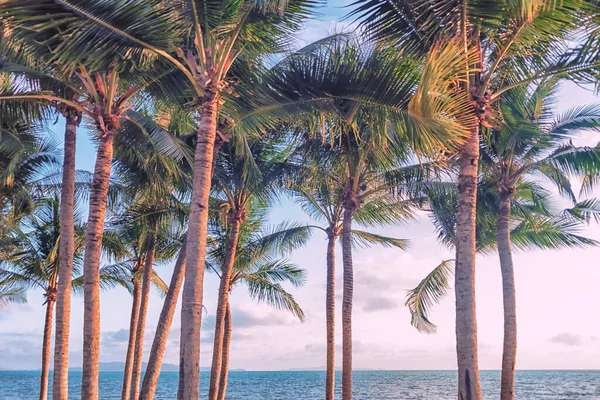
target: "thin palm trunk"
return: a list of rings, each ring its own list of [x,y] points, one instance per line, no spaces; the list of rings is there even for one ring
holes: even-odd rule
[[[144,337],[149,302],[151,281],[153,270],[155,247],[156,249],[156,239],[158,224],[155,222],[149,235],[148,242],[148,246],[143,271],[141,296],[139,317],[136,329],[136,338],[134,354],[133,371],[131,381],[130,400],[138,400],[139,395],[143,355]]]
[[[475,234],[476,198],[478,178],[479,144],[478,128],[471,131],[471,136],[463,147],[459,164],[456,234],[456,265],[455,272],[456,318],[456,332],[458,371],[459,379],[458,400],[481,400],[481,393],[478,364],[478,356],[475,293],[475,268],[476,238]]]
[[[75,174],[76,136],[77,131],[78,117],[74,110],[67,110],[64,140],[64,152],[62,174],[60,209],[60,230],[58,283],[56,305],[56,318],[53,383],[53,392],[52,396],[54,400],[68,400],[68,366],[70,323],[71,291],[71,285],[74,251],[74,208]]]
[[[133,285],[133,297],[130,322],[128,344],[124,372],[121,400],[129,400],[133,368],[133,362],[136,339],[138,321],[140,308],[141,286],[141,281],[138,279],[134,279],[137,268],[133,270],[134,276],[132,281]]]
[[[327,342],[326,379],[326,400],[334,400],[335,384],[335,248],[337,236],[332,232],[328,232],[327,259],[327,272],[326,305],[326,338]]]
[[[345,207],[344,212],[342,235],[343,280],[342,320],[342,400],[352,400],[352,382],[352,317],[353,295],[353,271],[352,248],[352,229],[353,207]]]
[[[140,396],[140,400],[153,400],[156,389],[169,334],[176,308],[178,299],[186,269],[186,238],[184,238],[184,243],[179,253],[170,282],[169,289],[165,298],[159,319],[148,362],[142,385]]]
[[[511,199],[509,195],[501,195],[498,218],[497,235],[498,250],[500,261],[503,291],[504,319],[504,332],[502,366],[501,383],[501,400],[514,400],[515,367],[516,363],[517,339],[516,300],[514,271],[510,241],[510,219]]]
[[[231,307],[228,300],[227,307],[226,315],[223,332],[224,331],[222,350],[221,352],[222,364],[220,374],[218,395],[216,400],[225,400],[226,391],[227,389],[229,366],[230,351],[232,334],[232,322]]]
[[[207,92],[200,110],[200,120],[197,135],[198,139],[195,152],[194,171],[187,239],[187,265],[182,296],[179,379],[178,394],[178,400],[198,399],[199,395],[200,357],[200,329],[202,317],[203,285],[205,266],[206,244],[208,221],[209,197],[211,185],[214,146],[215,142],[219,98],[218,94]]]
[[[81,398],[88,400],[97,400],[99,396],[99,358],[100,336],[100,266],[101,248],[107,199],[111,170],[113,150],[113,132],[106,132],[100,138],[89,200],[89,215],[85,238],[85,247],[83,271],[84,275],[84,324],[82,378]]]
[[[218,395],[219,379],[221,374],[222,354],[222,350],[224,334],[224,327],[229,300],[229,294],[230,284],[233,267],[235,261],[240,228],[243,219],[236,214],[232,219],[229,239],[229,243],[221,274],[217,305],[215,329],[209,391],[209,400],[216,400]]]
[[[39,400],[47,400],[49,370],[50,368],[51,344],[52,328],[53,322],[54,308],[56,296],[56,288],[48,288],[46,296],[46,308],[44,330],[42,349],[42,360],[40,382],[40,391]]]

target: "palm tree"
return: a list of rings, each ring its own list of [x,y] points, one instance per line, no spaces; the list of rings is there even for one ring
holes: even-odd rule
[[[344,271],[344,290],[342,310],[343,350],[342,384],[343,400],[352,398],[352,314],[353,280],[352,251],[352,220],[356,218],[359,223],[372,224],[396,223],[410,216],[410,204],[401,196],[395,196],[392,190],[407,179],[412,179],[420,174],[421,166],[407,166],[408,159],[413,156],[412,148],[420,154],[432,154],[434,149],[454,147],[456,138],[439,128],[446,125],[441,117],[432,113],[426,124],[430,129],[423,129],[409,114],[409,101],[418,79],[414,60],[396,55],[384,47],[368,46],[350,37],[339,35],[308,47],[282,61],[273,72],[273,76],[269,82],[287,97],[297,96],[299,102],[310,102],[315,99],[319,107],[311,113],[304,113],[290,123],[290,129],[303,134],[302,155],[318,154],[323,160],[317,174],[327,175],[330,182],[325,185],[335,185],[334,212],[341,212],[341,229]],[[406,242],[393,239],[388,244],[402,248]],[[330,372],[328,395],[332,395],[332,372]]]
[[[60,231],[59,202],[57,196],[43,199],[36,204],[34,213],[22,221],[19,227],[13,232],[14,250],[9,254],[3,254],[0,263],[5,265],[0,271],[0,280],[24,288],[32,288],[41,289],[44,293],[46,310],[42,350],[42,368],[40,382],[40,400],[45,400],[47,397],[50,362],[53,315],[59,276],[59,261]],[[75,249],[75,272],[79,270],[83,248],[83,226],[79,224],[74,227],[78,234]],[[69,280],[70,285],[73,280]]]
[[[98,144],[98,149],[89,201],[86,247],[84,258],[84,274],[87,278],[84,300],[84,340],[82,386],[82,397],[96,398],[98,394],[99,318],[99,295],[100,287],[99,274],[102,236],[113,151],[113,141],[124,120],[134,123],[143,129],[143,121],[138,120],[138,114],[130,112],[138,93],[156,82],[131,57],[114,63],[116,53],[111,49],[101,52],[94,50],[95,59],[89,58],[83,63],[69,64],[69,58],[60,57],[57,51],[67,45],[64,29],[71,29],[69,22],[62,20],[47,30],[28,29],[32,9],[20,2],[17,7],[10,1],[3,3],[0,7],[7,7],[7,27],[11,32],[10,39],[14,41],[13,49],[26,50],[28,57],[20,57],[21,64],[16,63],[10,64],[10,72],[23,75],[38,82],[50,82],[51,92],[34,90],[27,86],[19,92],[4,96],[0,100],[10,101],[22,100],[51,102],[75,124],[67,124],[65,143],[68,168],[64,170],[65,178],[65,231],[68,235],[70,218],[68,207],[73,198],[71,194],[71,179],[76,127],[82,114],[92,121]],[[55,355],[54,396],[63,400],[67,397],[68,357],[69,286],[64,286],[61,291],[65,297],[60,303],[59,311],[60,323]],[[174,152],[172,140],[154,138],[168,152]],[[152,64],[152,71],[160,76],[165,72],[157,64]],[[50,69],[34,69],[40,65],[51,65]],[[36,64],[30,63],[33,57],[41,59]],[[165,132],[159,130],[152,133],[164,136]],[[65,274],[70,270],[66,259]],[[63,243],[66,249],[70,243]]]
[[[304,284],[305,271],[300,269],[285,259],[277,258],[305,244],[310,232],[307,227],[296,224],[283,223],[277,226],[271,231],[266,231],[266,213],[268,209],[264,203],[255,199],[250,200],[246,207],[247,216],[240,225],[235,255],[235,259],[231,262],[231,228],[227,225],[232,223],[225,219],[223,213],[218,212],[211,231],[207,261],[207,268],[218,274],[222,281],[227,264],[231,263],[231,271],[225,288],[229,294],[236,285],[244,283],[248,288],[251,297],[258,302],[264,302],[280,310],[289,311],[303,322],[304,313],[291,295],[284,288],[281,283],[288,282],[297,288]],[[226,298],[224,322],[222,326],[214,328],[217,336],[217,329],[221,329],[222,338],[218,347],[213,348],[213,353],[219,353],[221,363],[217,383],[217,392],[214,396],[215,399],[224,400],[226,394],[230,348],[232,333],[232,311],[228,295]]]
[[[113,222],[121,233],[123,245],[130,247],[129,256],[134,274],[140,275],[141,279],[135,279],[133,287],[134,303],[132,310],[131,324],[136,326],[130,332],[130,343],[123,384],[122,399],[138,398],[141,375],[143,347],[150,288],[152,282],[157,283],[157,278],[153,272],[154,261],[167,261],[176,254],[180,246],[180,230],[184,224],[188,208],[183,202],[190,184],[190,180],[182,167],[188,149],[184,143],[179,143],[183,156],[179,153],[165,155],[157,151],[154,144],[148,141],[144,133],[135,124],[125,124],[115,142],[115,170],[116,186],[120,189],[119,198],[121,205]],[[138,120],[146,122],[149,117],[138,116]],[[173,142],[176,146],[179,139],[173,138]]]
[[[174,69],[176,78],[183,77],[190,85],[200,118],[197,140],[187,250],[188,263],[182,301],[181,362],[179,398],[194,398],[198,396],[199,367],[199,344],[202,295],[203,267],[206,250],[205,245],[213,152],[217,129],[218,110],[223,91],[231,84],[229,73],[238,56],[243,52],[250,59],[279,47],[284,36],[298,28],[300,22],[309,14],[314,3],[307,1],[288,2],[216,1],[200,6],[194,2],[183,8],[179,3],[166,3],[157,0],[119,3],[113,11],[96,2],[86,2],[73,5],[63,0],[49,0],[42,2],[28,0],[24,1],[8,1],[7,9],[15,19],[16,26],[35,26],[38,32],[52,31],[57,24],[65,23],[72,34],[61,43],[59,54],[73,66],[86,62],[93,53],[130,54],[144,61],[156,57]],[[84,390],[85,397],[97,398],[97,386],[90,381],[97,381],[97,368],[84,362],[85,369],[90,369],[92,378],[84,380],[84,388],[92,385],[92,391]],[[99,159],[106,160],[105,154],[100,150]],[[90,359],[98,359],[93,349]],[[94,48],[94,52],[81,50]],[[178,83],[174,86],[180,89],[182,85]]]
[[[511,222],[507,236],[508,245],[502,242],[500,233],[502,208],[497,207],[503,199],[493,178],[481,180],[478,186],[477,251],[482,254],[486,254],[497,248],[499,253],[513,247],[521,250],[542,249],[582,248],[588,246],[596,246],[600,244],[579,234],[582,220],[597,217],[599,211],[597,201],[587,200],[559,213],[553,211],[549,201],[549,193],[534,181],[529,181],[523,176],[514,183],[509,212]],[[449,281],[454,271],[454,260],[445,260],[424,278],[415,288],[408,291],[406,304],[411,312],[411,324],[421,332],[432,333],[437,329],[428,316],[432,306],[438,302],[451,288]],[[428,202],[440,241],[454,248],[456,217],[455,205],[457,197],[455,191],[441,194],[430,193]],[[514,370],[516,350],[516,313],[513,296],[505,304],[505,349],[503,353],[503,384],[511,387],[514,393]],[[514,288],[514,278],[506,285],[503,275],[503,290],[507,286]],[[482,161],[482,170],[491,171],[486,164]],[[568,180],[562,182],[568,191],[570,187]],[[564,178],[559,168],[554,172]],[[540,164],[553,161],[541,160]],[[514,290],[507,291],[514,296]]]
[[[600,148],[574,147],[571,138],[583,128],[598,128],[600,124],[600,106],[582,106],[571,109],[560,115],[554,116],[551,109],[558,83],[557,79],[542,82],[533,88],[518,87],[504,93],[500,110],[506,123],[492,130],[491,135],[485,139],[482,151],[482,172],[491,183],[497,187],[499,199],[496,236],[502,276],[504,311],[504,336],[501,387],[502,399],[514,399],[514,382],[517,340],[516,299],[511,243],[511,211],[514,194],[521,181],[527,176],[542,176],[555,185],[559,190],[575,203],[575,198],[569,181],[569,177],[587,178],[588,186],[592,185],[600,171]]]
[[[480,133],[494,126],[494,109],[505,91],[540,79],[560,74],[570,74],[574,79],[594,81],[591,72],[597,68],[597,53],[591,45],[568,46],[564,39],[595,29],[596,20],[585,16],[597,14],[597,6],[575,1],[558,3],[542,1],[528,2],[443,1],[397,0],[382,2],[375,0],[359,0],[351,14],[361,20],[364,28],[378,38],[384,38],[416,53],[428,54],[421,80],[421,87],[426,88],[431,82],[461,82],[449,87],[463,103],[456,116],[464,130],[466,140],[459,154],[458,199],[455,285],[457,354],[459,378],[458,398],[481,399],[481,392],[478,367],[475,295],[475,253],[476,249],[475,228]],[[412,109],[416,114],[431,107],[445,107],[435,96],[424,90],[415,93]],[[459,79],[446,80],[442,66],[452,65]],[[504,392],[502,399],[512,398],[512,394]],[[582,42],[592,42],[585,37]]]
[[[228,299],[232,273],[237,255],[237,250],[243,224],[251,211],[250,207],[259,200],[268,204],[281,182],[296,169],[294,165],[284,162],[287,157],[286,144],[281,138],[272,137],[265,141],[248,143],[247,148],[224,144],[214,166],[213,201],[217,204],[221,221],[220,228],[228,238],[228,242],[223,245],[226,253],[221,265],[219,293],[217,303],[216,319],[209,393],[209,400],[217,400],[221,374],[222,354],[221,349],[223,345],[224,328],[227,312]],[[301,234],[307,230],[303,227],[293,227],[286,231],[288,235]]]

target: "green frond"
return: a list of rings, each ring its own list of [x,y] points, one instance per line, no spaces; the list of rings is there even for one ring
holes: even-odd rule
[[[399,239],[380,235],[364,231],[358,230],[352,230],[352,237],[354,245],[362,248],[369,247],[372,245],[377,244],[386,247],[397,248],[402,250],[406,250],[409,245],[409,240],[405,239]]]
[[[445,296],[450,289],[450,279],[454,272],[454,260],[445,260],[431,272],[413,289],[408,291],[405,304],[409,309],[411,313],[411,324],[419,331],[425,333],[436,333],[436,327],[429,319],[429,314],[432,307],[440,301],[443,296]]]

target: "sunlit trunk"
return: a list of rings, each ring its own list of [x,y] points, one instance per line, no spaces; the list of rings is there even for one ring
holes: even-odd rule
[[[133,367],[134,355],[139,314],[140,309],[141,291],[141,280],[138,279],[132,278],[133,288],[133,296],[131,313],[129,331],[128,345],[125,364],[121,398],[121,400],[129,400]],[[137,271],[137,263],[136,262],[136,267],[133,272],[134,277]]]
[[[243,220],[236,215],[232,218],[231,225],[231,229],[229,233],[229,241],[225,260],[222,267],[217,305],[215,328],[209,391],[209,400],[216,400],[218,394],[219,380],[221,373],[222,351],[224,332],[224,327],[229,300],[229,289],[234,262],[235,262],[240,226]]]
[[[190,208],[190,216],[188,224],[187,249],[187,265],[182,297],[180,351],[180,358],[178,400],[190,400],[199,398],[200,356],[200,329],[202,316],[203,284],[205,266],[206,244],[208,220],[209,198],[211,183],[213,154],[217,123],[219,98],[218,94],[207,92],[200,110],[199,128],[197,132],[198,140],[195,151],[194,174]]]
[[[228,380],[229,364],[231,342],[232,328],[232,321],[231,306],[228,301],[224,327],[224,332],[222,349],[221,354],[222,362],[217,400],[225,400],[226,393]]]
[[[60,223],[59,260],[58,283],[56,305],[56,321],[52,396],[54,400],[68,400],[68,394],[69,341],[70,333],[71,286],[74,251],[74,205],[75,171],[76,138],[78,119],[77,113],[72,110],[67,110],[64,140],[64,152],[62,174],[60,209]]]
[[[158,223],[155,221],[149,233],[147,251],[143,269],[142,285],[139,317],[136,329],[136,338],[134,354],[133,371],[131,381],[130,400],[138,400],[142,367],[144,339],[148,307],[150,298],[150,289],[152,282],[153,267],[157,236]]]
[[[481,396],[478,362],[477,331],[476,317],[475,282],[476,233],[475,227],[476,207],[476,199],[478,180],[479,143],[478,127],[472,131],[470,136],[462,151],[459,165],[456,234],[456,266],[455,270],[456,320],[456,332],[458,371],[459,379],[458,400],[480,400]]]
[[[46,308],[44,330],[42,348],[42,360],[40,382],[40,389],[39,400],[47,400],[49,369],[50,369],[51,341],[54,309],[56,294],[56,288],[48,288],[46,295]]]
[[[84,283],[84,323],[82,377],[81,399],[97,400],[99,396],[99,359],[100,337],[100,263],[103,232],[112,161],[114,132],[108,132],[101,135],[98,145],[97,155],[89,200],[89,213],[85,239],[85,247],[83,271]]]
[[[514,391],[517,344],[516,298],[514,272],[510,239],[510,220],[511,200],[510,195],[501,195],[498,218],[497,233],[498,252],[500,260],[503,292],[504,318],[504,332],[502,366],[501,383],[501,400],[513,400],[515,396]]]
[[[327,343],[326,377],[326,400],[334,400],[335,384],[335,249],[337,236],[333,232],[328,232],[327,259],[326,317],[326,339]]]
[[[142,385],[140,396],[140,400],[150,400],[154,398],[169,334],[173,319],[186,268],[186,238],[184,238],[184,243],[179,253],[173,272],[167,294],[165,298],[157,326],[147,366]]]
[[[353,295],[353,271],[352,248],[352,227],[353,209],[350,207],[345,207],[344,212],[342,235],[343,280],[342,320],[342,400],[352,400],[352,373],[353,369],[352,362],[352,317]]]

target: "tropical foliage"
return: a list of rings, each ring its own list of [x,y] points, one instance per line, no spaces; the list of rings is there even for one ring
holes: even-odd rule
[[[600,74],[599,5],[577,0],[552,1],[356,0],[347,15],[361,26],[357,33],[338,33],[295,50],[295,36],[323,3],[318,0],[263,1],[241,0],[172,1],[154,0],[1,0],[0,13],[0,310],[25,301],[30,288],[43,290],[46,306],[40,399],[48,397],[52,326],[56,325],[52,393],[55,400],[69,399],[69,349],[71,292],[84,295],[82,399],[99,399],[100,290],[121,286],[133,295],[121,400],[153,399],[178,301],[181,296],[179,400],[199,398],[201,330],[205,289],[217,296],[208,400],[225,400],[235,311],[232,289],[245,284],[252,299],[290,313],[303,322],[307,317],[291,292],[305,284],[305,271],[289,259],[319,230],[328,236],[323,266],[326,271],[326,400],[335,399],[336,245],[341,241],[343,270],[342,299],[342,400],[352,400],[353,344],[354,250],[378,244],[400,252],[408,249],[409,240],[373,233],[372,228],[397,226],[425,211],[430,217],[440,242],[456,250],[456,259],[444,261],[406,295],[413,325],[422,332],[435,333],[430,310],[453,286],[455,291],[459,399],[481,399],[475,307],[475,256],[498,253],[503,285],[504,323],[501,400],[513,400],[516,358],[516,289],[512,250],[576,248],[599,245],[580,231],[585,224],[600,221],[600,201],[588,197],[600,180],[600,147],[575,147],[579,132],[600,129],[600,106],[586,104],[555,114],[556,94],[561,83],[596,84]],[[165,298],[143,381],[142,365],[151,285]],[[272,222],[269,212],[279,202],[295,201],[314,223]],[[97,147],[93,173],[76,171],[77,138],[86,132]],[[47,133],[54,119],[64,121],[63,153]],[[154,267],[176,259],[168,286]],[[218,275],[219,289],[204,287],[205,269]],[[568,208],[559,207],[556,199],[569,202]],[[84,215],[77,204],[89,206]]]

